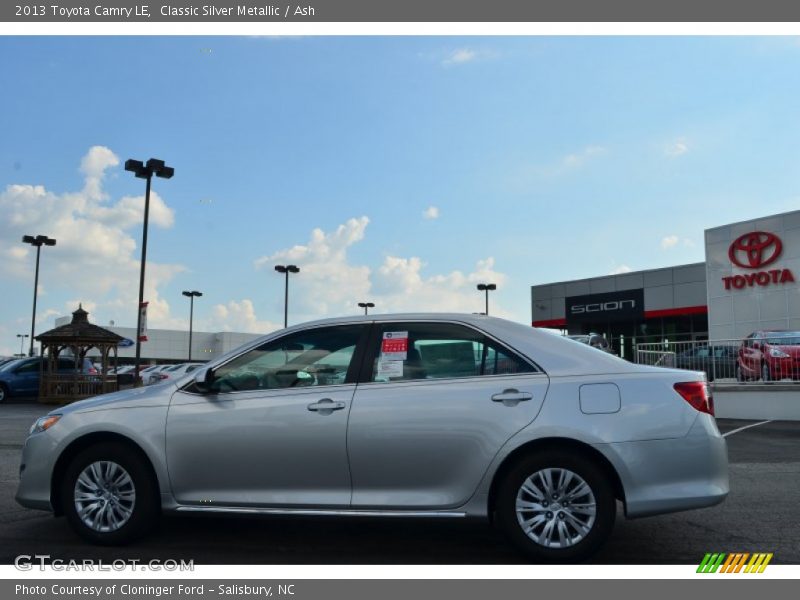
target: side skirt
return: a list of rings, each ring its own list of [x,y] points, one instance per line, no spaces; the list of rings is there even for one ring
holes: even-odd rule
[[[435,518],[465,518],[467,514],[463,512],[441,511],[404,511],[382,510],[335,509],[277,508],[226,507],[222,506],[190,506],[182,505],[173,509],[180,512],[220,513],[241,514],[286,515],[313,516],[338,516],[361,517],[403,517],[422,518],[426,517]]]

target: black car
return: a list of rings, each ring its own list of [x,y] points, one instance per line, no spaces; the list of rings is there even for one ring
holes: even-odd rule
[[[699,345],[675,355],[675,368],[706,372],[708,381],[712,381],[716,379],[732,378],[736,377],[736,369],[738,353],[738,346],[719,346]]]

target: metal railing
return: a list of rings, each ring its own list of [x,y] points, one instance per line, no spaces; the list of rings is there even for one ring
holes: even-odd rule
[[[794,352],[774,348],[754,347],[740,339],[723,340],[683,341],[675,342],[666,340],[659,343],[636,344],[633,360],[640,364],[705,372],[708,380],[721,384],[776,383],[800,383],[800,351],[796,357]]]

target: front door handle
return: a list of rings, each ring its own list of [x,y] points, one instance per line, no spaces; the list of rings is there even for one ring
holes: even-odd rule
[[[500,393],[491,396],[492,401],[497,402],[501,402],[508,406],[513,406],[522,401],[527,401],[532,399],[532,394],[525,392],[521,392],[517,389],[509,388]]]
[[[345,409],[346,403],[338,401],[335,402],[329,398],[323,398],[319,402],[310,404],[306,407],[309,411],[318,412],[321,414],[326,415],[331,414],[333,411]]]

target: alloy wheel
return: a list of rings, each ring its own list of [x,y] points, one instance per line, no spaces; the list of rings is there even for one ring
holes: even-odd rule
[[[518,522],[524,533],[537,544],[550,549],[559,549],[568,548],[581,542],[591,531],[597,517],[597,505],[594,493],[586,481],[576,473],[566,468],[545,468],[534,473],[524,480],[517,493],[515,509]]]
[[[76,513],[84,525],[95,532],[107,533],[118,530],[130,520],[134,510],[136,499],[136,492],[133,480],[127,471],[116,462],[105,460],[91,463],[82,470],[75,483],[73,497]]]

